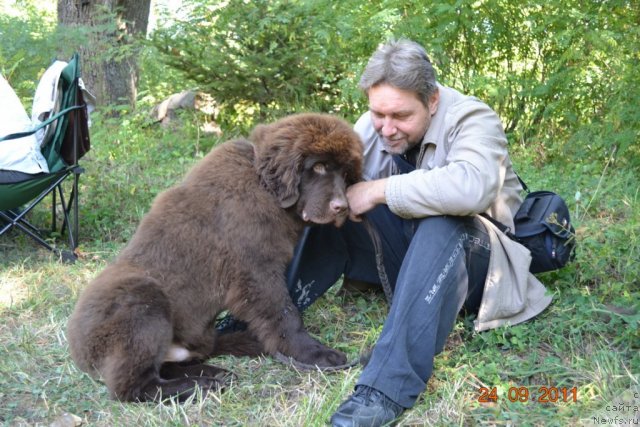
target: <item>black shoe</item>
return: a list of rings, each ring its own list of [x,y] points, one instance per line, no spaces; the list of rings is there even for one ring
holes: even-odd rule
[[[334,427],[376,427],[390,425],[402,414],[405,408],[394,402],[380,391],[364,385],[358,385],[349,399],[342,403],[338,409],[331,418],[331,425]]]

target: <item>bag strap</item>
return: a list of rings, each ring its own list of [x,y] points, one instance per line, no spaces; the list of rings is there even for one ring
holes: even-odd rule
[[[514,171],[514,172],[521,185],[526,193],[530,193],[530,191],[527,185],[526,184],[515,170]]]
[[[383,251],[379,235],[376,229],[366,217],[365,214],[363,224],[373,242],[376,261],[376,267],[378,271],[378,276],[382,286],[388,305],[391,306],[394,292],[392,287],[389,281],[383,261]]]
[[[522,186],[524,191],[528,194],[529,192],[530,194],[530,190],[526,184],[519,175],[514,171],[515,174]]]
[[[481,216],[488,220],[492,223],[502,232],[508,237],[513,240],[515,241],[519,241],[515,234],[512,233],[510,228],[506,225],[485,213],[484,212],[479,214]]]

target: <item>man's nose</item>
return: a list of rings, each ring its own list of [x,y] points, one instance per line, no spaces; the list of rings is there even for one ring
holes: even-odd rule
[[[390,136],[395,134],[397,130],[393,119],[389,118],[386,118],[383,120],[383,124],[381,129],[381,133],[385,136]]]

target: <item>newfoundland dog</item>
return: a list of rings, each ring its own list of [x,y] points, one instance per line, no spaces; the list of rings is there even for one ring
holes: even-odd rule
[[[362,144],[347,122],[329,115],[308,113],[289,116],[271,124],[256,126],[249,139],[232,140],[217,146],[188,173],[182,182],[158,195],[128,245],[82,292],[68,323],[68,339],[73,359],[80,369],[104,380],[113,398],[123,401],[158,401],[172,396],[183,402],[199,388],[205,390],[222,388],[233,374],[203,362],[216,353],[215,320],[225,310],[247,324],[248,331],[268,354],[282,354],[302,363],[326,367],[345,364],[345,355],[322,344],[308,334],[286,288],[285,271],[303,228],[309,223],[342,225],[349,215],[345,187],[360,180],[362,165]]]

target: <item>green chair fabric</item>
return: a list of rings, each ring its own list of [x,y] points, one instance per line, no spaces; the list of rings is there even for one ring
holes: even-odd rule
[[[39,177],[20,182],[7,184],[0,184],[0,211],[10,210],[21,207],[31,201],[43,192],[61,177],[66,177],[66,170],[51,174],[43,174]]]
[[[13,229],[21,230],[32,237],[36,242],[59,255],[64,260],[71,261],[76,258],[77,239],[79,226],[78,221],[79,176],[84,170],[78,165],[78,161],[90,148],[88,125],[88,114],[80,84],[80,72],[79,57],[76,53],[61,72],[59,83],[59,94],[60,100],[58,111],[54,111],[48,119],[31,131],[0,137],[0,145],[3,140],[17,138],[32,134],[41,128],[49,125],[54,129],[48,139],[43,142],[41,151],[47,162],[50,173],[30,176],[18,182],[0,183],[0,237]],[[56,231],[56,207],[62,207],[63,221],[61,233],[67,232],[69,241],[68,250],[62,250],[49,243],[44,232],[28,222],[28,213],[49,195],[53,196],[51,231]],[[68,202],[65,198],[63,183],[68,178],[73,179],[71,195]]]

